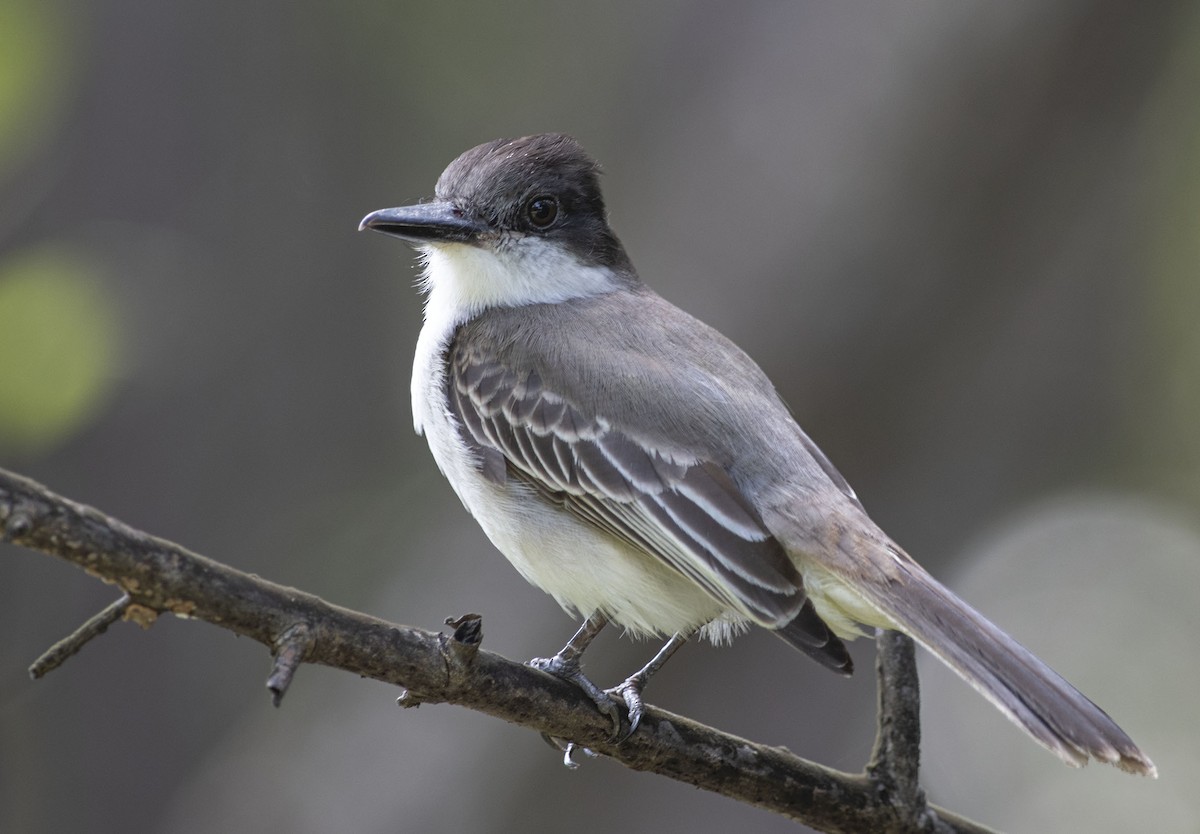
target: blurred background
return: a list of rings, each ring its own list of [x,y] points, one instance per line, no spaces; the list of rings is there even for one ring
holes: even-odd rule
[[[1183,2],[830,3],[810,2],[207,2],[0,0],[0,464],[200,553],[377,616],[430,629],[468,610],[484,614],[485,647],[519,659],[556,651],[575,627],[550,599],[523,582],[469,521],[411,427],[407,380],[421,313],[412,254],[400,241],[355,232],[366,212],[428,197],[442,168],[461,151],[488,139],[552,130],[573,133],[604,163],[612,221],[645,279],[665,296],[724,331],[757,359],[884,528],[933,571],[1102,704],[1157,761],[1157,783],[1098,766],[1073,772],[1035,746],[937,663],[924,664],[924,778],[932,800],[997,827],[1019,830],[1197,831],[1200,498],[1200,8]],[[570,773],[535,734],[449,705],[400,711],[391,687],[305,666],[280,710],[269,705],[266,649],[211,626],[163,618],[148,633],[122,622],[45,680],[31,683],[25,669],[38,654],[116,596],[113,589],[54,559],[0,545],[0,832],[257,832],[797,831],[774,815],[598,759]],[[723,650],[696,645],[680,653],[648,691],[649,702],[847,771],[862,769],[874,734],[873,643],[855,644],[859,675],[842,681],[760,631]],[[618,682],[656,648],[605,635],[587,656],[597,682]]]

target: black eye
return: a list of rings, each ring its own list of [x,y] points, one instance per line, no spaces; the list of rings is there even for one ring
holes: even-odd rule
[[[555,198],[547,195],[533,197],[526,205],[526,214],[530,222],[535,228],[542,229],[548,228],[556,220],[558,213],[558,203]]]

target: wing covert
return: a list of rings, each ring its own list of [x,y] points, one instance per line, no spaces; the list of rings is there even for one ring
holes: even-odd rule
[[[482,475],[497,484],[514,477],[532,486],[538,493],[588,523],[667,564],[694,581],[723,604],[770,628],[803,625],[815,647],[845,648],[818,618],[798,617],[807,608],[802,578],[778,541],[769,533],[758,513],[722,468],[712,461],[681,461],[618,430],[600,415],[586,413],[560,393],[547,389],[536,370],[516,371],[491,357],[453,342],[448,350],[446,391],[450,409],[458,419],[463,440],[479,452]]]

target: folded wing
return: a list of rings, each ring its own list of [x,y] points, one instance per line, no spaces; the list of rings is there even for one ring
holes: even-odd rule
[[[723,468],[713,461],[679,460],[610,424],[602,415],[586,413],[560,393],[548,390],[535,370],[509,368],[494,357],[452,343],[448,356],[447,391],[449,406],[459,421],[464,441],[478,452],[482,475],[498,484],[514,477],[532,486],[544,499],[560,505],[569,513],[679,571],[724,605],[763,626],[777,630],[783,638],[830,668],[848,672],[852,664],[843,644],[818,617],[804,591],[803,580],[779,542],[766,529],[761,518]]]

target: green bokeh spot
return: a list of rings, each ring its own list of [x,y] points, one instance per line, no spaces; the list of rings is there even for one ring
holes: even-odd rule
[[[48,247],[0,260],[0,452],[40,453],[63,441],[95,415],[115,375],[117,324],[115,305],[96,278],[94,265],[68,250]]]
[[[56,5],[39,0],[0,0],[0,178],[5,176],[39,147],[49,133],[60,121],[70,78],[70,38],[65,16],[56,15]]]

